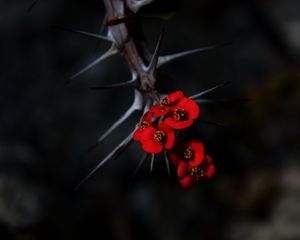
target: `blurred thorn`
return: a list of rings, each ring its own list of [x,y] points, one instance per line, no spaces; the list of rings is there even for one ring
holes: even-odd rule
[[[141,111],[143,106],[143,99],[141,94],[136,90],[135,91],[135,95],[133,103],[128,109],[112,126],[99,138],[98,139],[96,143],[89,147],[87,151],[85,153],[87,154],[96,148],[99,144],[102,141],[108,136],[117,128],[123,123],[136,111]]]
[[[105,27],[107,19],[107,15],[105,12],[103,19],[101,21],[99,29],[98,34],[101,34],[103,31]],[[96,52],[100,47],[102,42],[101,41],[97,41],[97,43],[95,47],[94,52]]]
[[[170,62],[177,59],[193,54],[201,52],[204,52],[218,48],[224,47],[232,44],[232,42],[229,42],[221,44],[211,46],[194,49],[189,50],[177,53],[159,57],[158,60],[157,68],[161,67],[161,66]]]
[[[247,12],[250,16],[255,28],[259,30],[263,36],[269,43],[269,45],[273,48],[275,53],[288,65],[293,66],[299,66],[299,59],[295,53],[297,50],[291,47],[288,39],[288,35],[286,31],[283,27],[284,25],[277,21],[275,16],[270,12],[270,9],[263,4],[263,1],[257,0],[246,0],[241,2],[247,10]]]
[[[89,88],[92,90],[103,90],[119,88],[128,87],[134,87],[135,83],[136,83],[137,79],[133,79],[129,80],[130,81],[114,84],[109,85],[105,85],[94,87]]]
[[[224,103],[231,102],[236,103],[234,102],[238,103],[242,103],[251,101],[251,99],[247,98],[231,98],[233,99],[227,98],[222,98],[218,99],[198,99],[194,101],[200,104],[211,103]]]
[[[151,174],[153,170],[154,162],[155,158],[155,154],[151,154],[150,167],[149,173]]]
[[[71,29],[72,28],[67,28],[62,26],[56,25],[58,26],[52,26],[55,28],[60,30],[69,32],[79,34],[85,36],[94,38],[110,42],[112,42],[112,41],[109,37],[97,34],[84,31]]]
[[[65,82],[65,86],[69,84],[76,78],[80,75],[84,73],[99,63],[108,58],[118,53],[118,51],[114,44],[113,44],[109,50],[102,55],[96,59],[91,63],[81,70],[72,76],[69,80]]]
[[[27,9],[27,13],[30,13],[37,4],[38,2],[38,0],[36,0],[32,2]]]
[[[164,34],[164,28],[163,28],[160,34],[157,44],[156,44],[154,52],[152,56],[149,64],[147,68],[147,72],[150,73],[154,73],[157,67],[158,59],[159,59],[159,55],[158,55],[162,41]]]
[[[83,178],[75,188],[75,190],[78,190],[81,185],[87,180],[100,168],[108,161],[111,159],[115,159],[130,146],[132,142],[132,138],[133,132],[132,132],[115,148],[111,151],[111,153],[106,156],[95,168],[91,171],[90,172],[87,176]]]
[[[164,152],[164,156],[167,170],[169,177],[171,177],[171,173],[170,169],[169,160],[166,149]]]
[[[227,85],[232,82],[228,81],[227,82],[220,84],[208,89],[196,94],[189,97],[189,98],[194,99],[198,98],[207,94],[218,89]]]
[[[198,120],[197,118],[196,123],[205,124],[212,125],[220,127],[224,127],[226,126],[222,123],[212,121],[204,120]]]
[[[133,175],[133,179],[135,178],[142,165],[148,157],[149,155],[148,153],[144,153],[141,158],[135,170]]]

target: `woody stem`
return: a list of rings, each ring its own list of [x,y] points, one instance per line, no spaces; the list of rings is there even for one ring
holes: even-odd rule
[[[143,60],[143,56],[141,56],[139,51],[134,40],[133,34],[130,32],[126,23],[120,23],[112,26],[108,26],[108,34],[114,41],[117,48],[121,55],[123,55],[126,60],[131,73],[133,78],[137,76],[137,84],[136,88],[147,95],[151,99],[156,102],[157,94],[154,86],[155,82],[155,77],[153,73],[147,72],[147,68]],[[104,4],[106,9],[108,20],[115,19],[113,18],[124,16],[126,11],[129,9],[126,4],[124,0],[104,0]]]

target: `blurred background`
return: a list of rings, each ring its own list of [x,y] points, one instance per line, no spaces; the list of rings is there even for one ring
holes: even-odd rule
[[[237,101],[217,102],[201,105],[201,120],[223,123],[224,127],[201,123],[193,128],[193,135],[204,142],[207,152],[213,157],[217,171],[214,179],[200,183],[192,190],[183,190],[176,179],[176,169],[172,169],[172,177],[168,176],[163,159],[156,158],[153,172],[149,175],[149,162],[145,162],[136,175],[135,170],[142,154],[139,144],[133,144],[121,157],[106,164],[76,192],[73,187],[129,132],[139,117],[134,116],[107,139],[90,155],[81,155],[126,110],[133,98],[132,90],[92,91],[89,87],[129,80],[130,75],[125,62],[121,56],[115,56],[99,65],[77,79],[71,84],[63,86],[70,76],[101,54],[109,47],[107,43],[57,29],[57,25],[90,32],[99,32],[104,14],[103,1],[89,0],[38,0],[0,0],[0,80],[0,240],[19,239],[25,240],[46,239],[102,239],[125,240],[133,239],[192,240],[293,240],[300,239],[300,125],[300,73],[299,69],[300,43],[300,2],[296,0],[245,0],[157,1],[171,7],[171,12],[176,12],[175,16],[166,22],[156,18],[144,18],[143,25],[147,45],[152,50],[161,28],[165,23],[166,31],[161,53],[166,54],[194,48],[234,41],[229,46],[183,58],[163,67],[159,73],[161,79],[157,87],[168,93],[181,88],[189,96],[228,80],[232,83],[206,97],[213,99],[251,99],[246,102]]]

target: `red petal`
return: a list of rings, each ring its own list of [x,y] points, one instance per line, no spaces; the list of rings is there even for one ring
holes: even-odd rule
[[[166,143],[165,144],[165,148],[169,150],[170,149],[173,147],[175,140],[175,135],[173,129],[171,132],[167,133]]]
[[[190,176],[188,176],[184,177],[184,178],[180,180],[180,183],[183,188],[190,188],[194,186],[195,184],[195,183],[194,179]]]
[[[155,127],[151,126],[150,126],[146,128],[142,131],[141,132],[140,137],[140,141],[148,140],[149,139],[153,139],[153,137],[156,131]]]
[[[155,118],[160,117],[166,115],[168,112],[169,114],[170,109],[167,107],[159,105],[156,105],[152,107],[149,111],[152,113],[153,117],[157,117]]]
[[[188,162],[190,166],[197,166],[203,162],[205,155],[204,150],[204,146],[199,140],[195,140],[193,139],[189,141],[189,143],[192,148],[194,152],[194,155],[193,160]]]
[[[198,117],[200,113],[200,109],[196,102],[194,100],[190,99],[186,100],[185,100],[180,104],[179,105],[189,114],[189,118],[191,119],[195,119],[198,118]]]
[[[158,153],[162,151],[163,150],[163,146],[162,144],[155,141],[154,141],[153,137],[156,131],[157,130],[153,127],[152,126],[148,127],[141,132],[140,140],[142,145],[143,150],[150,153]]]
[[[165,122],[159,122],[158,126],[158,130],[159,129],[166,133],[166,134],[173,131],[173,128],[164,121]]]
[[[174,127],[174,129],[184,129],[189,127],[193,124],[193,120],[189,120],[191,119],[188,120],[179,122],[175,122]]]
[[[208,170],[205,174],[206,179],[207,178],[211,178],[215,173],[215,166],[214,165],[210,165]]]
[[[205,159],[208,165],[214,165],[212,158],[208,155],[207,156],[206,154]]]
[[[143,141],[141,142],[142,146],[142,148],[145,152],[154,153],[158,153],[162,152],[163,148],[163,145],[160,143],[156,142],[153,140],[149,140],[147,141]]]
[[[180,179],[188,175],[189,171],[188,170],[188,164],[185,162],[181,162],[178,166],[177,172],[179,179]]]
[[[208,155],[207,154],[205,159],[209,167],[208,168],[207,173],[206,171],[205,175],[207,178],[211,178],[215,173],[215,167],[211,157]]]
[[[182,161],[185,161],[183,157],[183,153],[186,149],[188,147],[188,143],[182,138],[176,138],[175,143],[172,149],[169,151],[170,157],[171,160],[174,165],[180,165],[178,164]]]
[[[178,165],[181,163],[179,162],[185,161],[181,158],[177,156],[179,155],[177,155],[172,152],[170,152],[169,155],[171,161],[174,165]]]
[[[180,121],[180,122],[175,121],[173,118],[166,118],[164,122],[170,126],[174,129],[183,129],[188,127],[192,125],[193,124],[193,120]]]
[[[171,103],[183,97],[184,97],[184,95],[182,91],[178,91],[174,92],[170,94],[167,96],[169,100]]]
[[[173,128],[174,123],[175,121],[171,118],[166,118],[164,121],[164,123],[168,125]]]
[[[146,112],[142,118],[142,121],[147,121],[145,122],[151,123],[152,122],[152,118],[154,114],[153,112],[149,110],[150,111]]]
[[[141,134],[142,130],[138,128],[135,132],[133,136],[134,141],[139,141],[140,139]]]

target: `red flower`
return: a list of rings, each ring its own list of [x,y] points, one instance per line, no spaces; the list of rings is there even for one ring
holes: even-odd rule
[[[187,98],[182,98],[177,105],[173,109],[170,117],[166,118],[165,121],[168,124],[173,128],[176,129],[183,129],[188,127],[192,125],[194,120],[199,117],[200,111],[200,110],[197,104],[194,100]]]
[[[172,108],[176,106],[179,103],[180,99],[184,98],[183,92],[181,91],[177,91],[170,94],[164,98],[160,101],[160,104],[154,106],[149,110],[153,112],[155,118],[156,117],[160,117],[165,115],[171,111],[172,111]]]
[[[150,126],[143,130],[140,136],[140,140],[142,145],[143,150],[150,153],[160,153],[164,148],[166,149],[170,149],[173,147],[175,139],[174,130],[168,125],[163,122],[158,123],[158,128],[153,127],[155,126]]]
[[[188,163],[191,167],[197,166],[204,161],[205,154],[204,151],[204,145],[199,140],[193,139],[186,141],[182,139],[176,139],[175,145],[169,153],[170,159],[174,165],[178,165],[183,161]]]
[[[183,188],[187,188],[191,187],[195,185],[197,181],[204,179],[208,179],[212,177],[215,173],[215,167],[213,162],[210,156],[206,155],[204,160],[200,164],[196,166],[192,166],[187,163],[189,162],[180,162],[179,166],[178,167],[178,175],[180,183]]]
[[[137,124],[137,128],[133,136],[133,138],[135,141],[139,141],[141,136],[141,134],[144,130],[146,128],[152,125],[152,121],[153,113],[149,111],[143,116],[143,117],[140,123]]]

